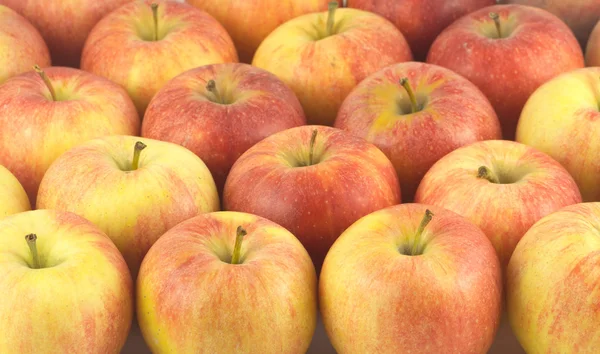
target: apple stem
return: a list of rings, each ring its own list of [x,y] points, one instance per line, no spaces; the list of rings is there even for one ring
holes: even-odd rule
[[[333,33],[334,26],[335,22],[335,13],[339,5],[337,1],[330,1],[328,5],[327,29],[327,36],[331,36]]]
[[[216,82],[213,80],[209,80],[206,86],[206,89],[213,94],[215,99],[217,103],[223,104],[224,102],[216,86]]]
[[[309,148],[309,166],[311,166],[313,164],[314,148],[315,143],[318,132],[317,128],[316,130],[315,128],[312,133]]]
[[[157,3],[153,3],[152,2],[151,7],[153,13],[154,29],[154,41],[158,41],[158,5]]]
[[[139,166],[139,161],[141,153],[141,151],[147,147],[147,145],[140,141],[137,141],[134,147],[134,152],[132,164],[132,170],[137,170]]]
[[[232,255],[231,264],[239,264],[241,253],[241,247],[244,236],[248,234],[247,233],[246,231],[242,226],[238,226],[236,233],[236,238],[234,248]]]
[[[429,223],[434,215],[429,209],[427,209],[423,218],[416,233],[414,241],[411,252],[412,255],[416,255],[420,244],[422,235],[425,228]]]
[[[489,182],[498,184],[499,183],[498,179],[494,176],[490,170],[490,169],[485,166],[481,166],[478,170],[478,173],[477,177],[479,178],[483,178],[489,181]]]
[[[400,80],[400,83],[408,93],[411,104],[411,109],[412,113],[414,113],[418,111],[418,107],[416,98],[413,90],[409,82],[408,78],[405,77]]]
[[[56,95],[52,84],[45,72],[41,69],[39,65],[34,65],[33,68],[39,75],[42,79],[50,92],[53,101],[56,101]]]
[[[490,18],[494,21],[498,36],[498,38],[502,38],[501,26],[498,14],[494,12],[490,12],[489,15]]]
[[[27,244],[29,247],[33,260],[33,268],[35,269],[39,269],[40,267],[39,259],[36,245],[37,235],[35,234],[29,234],[25,236],[25,237]]]

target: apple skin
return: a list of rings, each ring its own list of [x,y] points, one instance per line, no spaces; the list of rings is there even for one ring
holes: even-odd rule
[[[53,209],[73,212],[91,221],[107,234],[122,253],[135,280],[144,256],[156,240],[176,224],[199,214],[219,210],[219,199],[214,182],[206,165],[190,151],[176,144],[131,136],[120,136],[114,135],[91,140],[71,149],[57,159],[48,170],[41,183],[37,200],[37,209]],[[148,146],[141,152],[138,170],[131,170],[134,147],[138,140]]]
[[[586,46],[586,65],[589,67],[600,67],[600,20],[592,31]]]
[[[459,18],[481,8],[497,4],[495,0],[460,0],[456,1],[422,0],[347,0],[347,7],[355,8],[376,13],[391,21],[403,34],[409,43],[415,58],[420,61],[425,61],[429,48],[435,39],[446,27]]]
[[[77,69],[62,67],[51,67],[43,69],[57,93],[57,101],[52,100],[50,92],[44,82],[36,72],[32,71],[13,77],[0,86],[0,162],[15,175],[27,192],[32,206],[36,205],[36,197],[40,181],[51,163],[59,156],[74,146],[99,136],[118,134],[138,135],[140,130],[140,119],[131,100],[123,88],[103,78]]]
[[[232,39],[220,23],[207,13],[188,4],[162,0],[143,0],[129,3],[112,12],[99,21],[90,33],[83,49],[81,63],[82,69],[107,78],[123,86],[128,92],[142,117],[149,102],[155,94],[166,82],[185,71],[208,64],[239,61]],[[154,22],[151,7],[152,2],[158,3],[158,18],[159,40],[153,42]]]
[[[324,126],[302,126],[277,133],[261,141],[245,152],[232,167],[224,188],[223,205],[225,210],[251,213],[271,220],[291,231],[302,243],[309,253],[318,272],[325,256],[336,238],[357,219],[372,212],[401,202],[401,192],[398,179],[392,164],[378,148],[362,139],[341,130]],[[309,161],[310,141],[315,128],[318,132],[315,140],[313,165],[301,166]]]
[[[249,148],[263,139],[277,132],[306,124],[306,119],[300,103],[292,90],[274,75],[266,71],[247,64],[232,63],[205,66],[188,71],[171,80],[157,93],[148,106],[143,120],[141,133],[144,137],[176,143],[185,147],[198,155],[209,168],[221,194],[228,174],[234,162]],[[214,80],[220,96],[226,100],[226,104],[215,102],[215,96],[205,88],[209,80]]]
[[[317,277],[311,259],[299,241],[286,229],[266,219],[249,214],[232,212],[218,212],[198,216],[175,226],[156,242],[143,261],[137,284],[137,314],[142,334],[153,353],[302,353],[306,353],[310,345],[317,322]],[[238,226],[242,226],[247,232],[241,247],[241,264],[230,264]]]
[[[548,82],[535,91],[528,101],[521,116],[517,130],[516,141],[531,146],[549,155],[564,166],[577,183],[584,202],[600,201],[600,187],[597,182],[597,177],[600,172],[600,161],[596,158],[600,152],[600,143],[596,138],[600,132],[600,113],[598,109],[600,102],[598,95],[600,88],[600,67],[590,67],[563,74]],[[570,92],[566,96],[563,92]]]
[[[508,300],[508,316],[513,330],[523,348],[529,353],[595,353],[600,345],[600,334],[597,329],[600,322],[600,299],[597,295],[600,282],[600,275],[598,271],[600,264],[599,222],[600,216],[600,203],[583,203],[566,207],[542,219],[532,227],[518,244],[508,266],[507,296]]]
[[[25,191],[15,176],[7,169],[4,166],[0,165],[0,200],[3,200],[0,204],[0,220],[9,215],[27,211],[31,209],[30,201]]]
[[[120,253],[108,237],[87,220],[71,213],[49,210],[36,210],[14,214],[0,221],[0,291],[3,295],[0,304],[0,330],[2,337],[0,344],[0,353],[37,354],[64,353],[119,354],[126,341],[132,323],[134,294],[132,278]],[[37,247],[41,268],[33,269],[33,259],[24,236],[32,233],[37,235]]]
[[[427,62],[448,68],[463,76],[478,86],[491,102],[502,124],[503,138],[507,140],[514,140],[516,127],[521,111],[529,96],[541,85],[559,74],[584,67],[584,58],[582,50],[572,32],[559,18],[542,9],[520,5],[495,5],[478,10],[456,21],[442,32],[433,43],[428,55]],[[488,16],[492,12],[498,13],[504,35],[510,31],[509,37],[498,39],[494,21]]]
[[[26,19],[14,11],[7,7],[1,5],[2,0],[0,2],[0,84],[4,83],[8,78],[31,70],[33,66],[37,64],[42,67],[46,67],[51,65],[51,61],[49,51],[47,46],[37,29]]]
[[[467,80],[447,69],[426,63],[408,62],[389,66],[370,76],[358,85],[349,95],[340,108],[334,127],[345,130],[378,146],[393,163],[400,180],[404,201],[411,201],[422,177],[435,162],[448,153],[462,146],[481,140],[501,139],[500,123],[490,103],[477,87]],[[408,78],[418,101],[426,104],[423,110],[411,114],[408,94],[399,82],[404,77]],[[402,110],[403,115],[398,112],[400,103]]]
[[[413,60],[408,43],[402,34],[391,22],[376,14],[356,9],[340,8],[335,13],[334,35],[326,37],[328,11],[303,15],[287,22],[275,29],[261,44],[255,54],[252,64],[275,74],[293,89],[302,104],[308,124],[331,126],[343,101],[356,85],[368,76],[382,68],[395,63]]]
[[[404,204],[386,208],[363,217],[346,230],[334,243],[325,260],[319,281],[319,302],[325,330],[338,353],[486,353],[492,344],[500,321],[502,287],[500,265],[492,245],[480,229],[463,217],[442,208],[420,204]],[[420,243],[424,248],[423,254],[414,257],[399,250],[411,248],[418,228],[427,209],[433,212],[433,219],[425,229]]]
[[[504,271],[517,244],[530,227],[541,218],[566,206],[582,202],[581,195],[576,183],[567,171],[557,162],[548,155],[528,146],[515,142],[503,140],[478,142],[458,149],[443,157],[427,172],[420,185],[414,202],[439,206],[455,212],[465,217],[482,229],[494,246]],[[482,166],[487,167],[498,183],[494,183],[484,178],[478,178],[478,169]]]
[[[217,19],[226,29],[234,41],[240,60],[245,63],[251,63],[256,50],[263,40],[276,28],[289,20],[308,13],[327,11],[329,0],[254,0],[250,1],[242,0],[186,0],[186,2],[207,12]]]

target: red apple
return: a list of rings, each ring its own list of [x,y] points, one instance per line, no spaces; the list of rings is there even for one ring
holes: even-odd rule
[[[233,42],[224,28],[210,14],[186,4],[164,0],[145,0],[128,3],[103,18],[92,30],[83,49],[81,64],[82,69],[107,78],[121,85],[126,89],[136,105],[140,116],[143,116],[146,107],[153,96],[167,81],[186,71],[199,66],[216,63],[237,62],[238,58]]]
[[[420,180],[434,163],[448,153],[462,146],[481,140],[499,139],[501,135],[500,124],[492,106],[476,86],[454,72],[438,66],[423,63],[409,62],[390,66],[370,76],[358,85],[345,100],[340,109],[334,126],[365,139],[379,147],[393,163],[400,180],[403,196],[406,202],[412,200]]]
[[[8,6],[20,13],[32,23],[40,32],[50,50],[53,65],[79,68],[82,49],[87,36],[98,21],[107,14],[122,5],[135,0],[51,0],[47,1],[39,0],[0,0],[0,4]]]
[[[106,135],[120,134],[139,135],[140,120],[132,102],[123,88],[108,80],[77,69],[60,67],[52,67],[42,70],[37,67],[38,73],[32,71],[13,77],[0,86],[0,163],[6,167],[16,176],[27,192],[32,205],[36,205],[36,197],[40,181],[51,163],[62,154],[71,148],[90,139]]]
[[[555,76],[584,66],[584,57],[580,46],[572,32],[564,22],[545,10],[521,5],[497,5],[478,10],[456,21],[442,32],[434,42],[428,55],[427,62],[447,67],[470,80],[481,89],[491,102],[502,124],[503,139],[514,140],[517,123],[522,109],[530,95],[541,85]]]
[[[338,2],[332,1],[330,12],[322,12],[303,15],[287,22],[275,29],[261,44],[257,50],[252,64],[275,74],[293,89],[301,102],[309,124],[332,125],[342,102],[354,87],[366,77],[382,68],[395,63],[412,60],[412,54],[404,36],[391,22],[380,16],[370,12],[355,9],[343,8],[336,10]]]
[[[319,302],[325,329],[337,353],[451,353],[472,354],[486,353],[492,345],[500,320],[502,287],[500,266],[492,245],[480,229],[463,217],[439,207],[417,204],[405,204],[384,209],[365,216],[348,228],[333,245],[324,262],[319,285]]]
[[[499,140],[478,142],[456,150],[443,157],[427,172],[420,185],[414,202],[440,206],[464,216],[483,230],[494,246],[504,270],[507,265],[513,252],[519,241],[531,226],[541,218],[568,205],[580,203],[582,199],[576,183],[566,169],[548,155],[528,146],[512,141]]]
[[[225,210],[246,212],[267,218],[290,230],[305,245],[318,271],[330,246],[341,233],[357,219],[372,212],[401,202],[401,194],[398,179],[392,164],[378,148],[362,139],[338,129],[322,126],[302,126],[283,131],[266,138],[249,149],[233,165],[224,187],[223,200]]]
[[[409,44],[416,59],[425,60],[430,46],[440,32],[457,19],[478,9],[496,4],[496,0],[454,0],[450,1],[430,0],[347,0],[347,6],[376,13],[391,21],[403,33]]]
[[[176,143],[192,151],[202,159],[209,168],[221,193],[227,176],[234,162],[249,148],[264,138],[282,130],[306,124],[306,120],[301,106],[293,91],[273,74],[246,64],[216,64],[193,69],[180,75],[169,82],[161,89],[149,104],[144,117],[142,127],[142,136]]]
[[[591,34],[587,43],[586,52],[586,65],[590,67],[600,67],[600,20],[594,28]]]
[[[176,226],[159,239],[149,251],[142,264],[137,284],[137,313],[141,331],[150,349],[155,353],[291,353],[304,354],[309,347],[317,323],[317,285],[315,269],[306,251],[298,240],[286,229],[266,219],[244,213],[218,212],[198,216]]]

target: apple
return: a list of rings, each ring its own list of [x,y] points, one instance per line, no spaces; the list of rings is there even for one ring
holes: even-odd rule
[[[47,46],[40,34],[32,24],[19,14],[7,7],[0,5],[0,48],[2,51],[0,57],[0,85],[11,77],[31,70],[32,65],[38,64],[44,67],[51,65],[51,61],[49,51]]]
[[[251,213],[271,220],[291,231],[300,240],[311,256],[318,273],[328,249],[342,232],[359,218],[372,212],[401,202],[401,192],[398,178],[392,164],[377,147],[344,131],[330,127],[308,125],[289,129],[269,136],[246,151],[234,164],[226,181],[223,194],[223,206],[225,210]]]
[[[36,197],[40,181],[47,169],[54,160],[72,147],[88,140],[105,135],[120,134],[138,135],[140,130],[140,119],[131,100],[124,89],[113,82],[78,69],[62,67],[53,67],[42,69],[36,66],[36,72],[30,71],[11,78],[0,86],[0,162],[14,174],[27,192],[32,206],[36,205]]]
[[[600,132],[600,97],[598,93],[600,89],[600,67],[591,67],[565,73],[546,83],[534,92],[527,102],[519,121],[516,138],[518,142],[531,146],[549,155],[564,166],[577,183],[584,202],[600,201],[600,186],[597,182],[597,177],[600,172],[600,161],[596,158],[600,150],[600,142],[595,138]]]
[[[427,173],[420,184],[414,202],[435,205],[455,212],[465,217],[482,229],[494,246],[504,271],[517,244],[530,227],[541,218],[566,206],[581,203],[582,199],[576,183],[568,172],[557,162],[548,155],[528,146],[512,141],[497,140],[477,142],[458,149],[441,158]]]
[[[158,238],[176,224],[202,213],[219,210],[219,198],[210,172],[202,160],[188,150],[176,144],[131,136],[114,135],[90,140],[71,149],[59,157],[49,168],[40,185],[36,208],[69,211],[84,217],[92,222],[108,235],[122,253],[135,280],[143,257]]]
[[[448,68],[463,76],[478,86],[491,102],[502,124],[503,138],[507,140],[514,140],[516,127],[521,111],[529,96],[542,84],[561,73],[584,67],[584,58],[582,50],[572,32],[559,18],[542,9],[520,5],[497,5],[484,8],[471,13],[456,21],[442,32],[433,43],[428,55],[427,62]]]
[[[336,240],[326,257],[319,280],[319,303],[326,332],[337,352],[344,353],[486,353],[491,346],[500,322],[502,287],[500,265],[492,245],[481,230],[463,217],[443,208],[421,204],[403,204],[376,211],[358,220]]]
[[[240,60],[245,63],[251,63],[255,52],[262,41],[274,30],[280,25],[292,19],[305,14],[327,10],[329,0],[255,0],[251,1],[239,0],[184,0],[188,3],[207,12],[217,19],[226,29],[234,41]]]
[[[600,335],[598,331],[600,320],[600,299],[597,295],[600,284],[599,257],[600,203],[583,203],[568,206],[540,220],[527,232],[517,246],[509,263],[507,289],[509,319],[513,330],[525,351],[529,353],[596,353],[600,345]]]
[[[590,67],[600,67],[600,20],[594,28],[591,34],[587,43],[586,52],[586,65]]]
[[[403,34],[408,42],[416,59],[424,61],[427,55],[430,46],[440,32],[457,19],[478,9],[496,4],[496,0],[456,0],[450,1],[428,0],[347,0],[347,6],[376,13],[391,21]]]
[[[341,106],[334,127],[347,131],[372,143],[381,149],[392,162],[400,180],[403,196],[406,201],[413,200],[415,192],[421,179],[432,165],[443,156],[459,147],[478,141],[501,138],[501,130],[499,121],[490,103],[477,87],[456,73],[436,65],[414,62],[407,62],[389,66],[369,76],[350,93]]]
[[[137,281],[137,316],[142,334],[151,351],[156,353],[306,353],[316,328],[317,316],[317,277],[311,259],[302,245],[288,230],[266,219],[245,213],[217,212],[198,216],[181,223],[170,230],[154,244],[143,261]]]
[[[152,97],[167,81],[186,71],[199,66],[216,63],[237,62],[238,58],[233,42],[224,28],[209,14],[184,3],[162,0],[155,1],[146,0],[131,2],[121,7],[102,18],[89,34],[83,49],[81,63],[82,69],[107,78],[123,86],[132,98],[141,117]]]
[[[568,25],[575,35],[584,49],[594,25],[600,20],[600,2],[596,0],[505,0],[500,0],[501,2],[509,4],[518,4],[537,7],[548,11],[557,16]]]
[[[332,1],[328,12],[321,12],[302,15],[283,24],[273,31],[261,44],[255,54],[252,64],[275,74],[294,90],[302,105],[309,124],[332,126],[341,103],[355,86],[366,77],[382,68],[395,63],[413,60],[408,43],[402,34],[391,22],[376,14],[361,10],[346,8],[337,9],[338,2]]]
[[[7,169],[4,166],[0,165],[0,199],[3,203],[0,203],[0,219],[10,215],[30,210],[31,208],[30,202],[25,191],[15,176]]]
[[[50,51],[53,64],[57,66],[65,66],[79,68],[82,49],[87,36],[97,22],[108,13],[122,5],[135,0],[52,0],[48,1],[32,0],[0,0],[0,5],[5,5],[15,10],[22,15],[38,29]],[[37,63],[42,66],[42,61]],[[36,63],[31,63],[30,66]]]
[[[0,342],[0,352],[26,354],[83,352],[93,354],[118,354],[124,345],[131,327],[134,296],[133,283],[125,262],[116,247],[107,236],[87,220],[71,213],[49,210],[36,210],[18,213],[0,220],[0,289],[3,295],[0,304],[0,331],[2,335]]]
[[[200,157],[210,170],[220,194],[232,164],[249,148],[266,137],[280,131],[306,124],[306,120],[300,103],[292,90],[274,75],[266,71],[247,64],[233,63],[224,63],[205,66],[188,71],[169,81],[152,99],[145,113],[142,125],[142,136],[149,138],[171,142],[184,146]]]

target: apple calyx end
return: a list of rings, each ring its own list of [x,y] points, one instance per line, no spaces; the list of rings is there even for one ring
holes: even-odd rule
[[[25,235],[25,239],[26,241],[33,259],[33,267],[34,269],[38,269],[40,268],[38,252],[37,251],[37,235],[33,233]]]
[[[247,234],[247,232],[241,225],[237,227],[236,232],[236,238],[233,253],[232,252],[231,264],[238,264],[240,263],[241,253],[241,248],[243,239]]]
[[[47,75],[43,69],[37,64],[33,65],[33,70],[40,76],[48,90],[49,90],[51,97],[53,101],[56,101],[56,94],[53,86]]]

